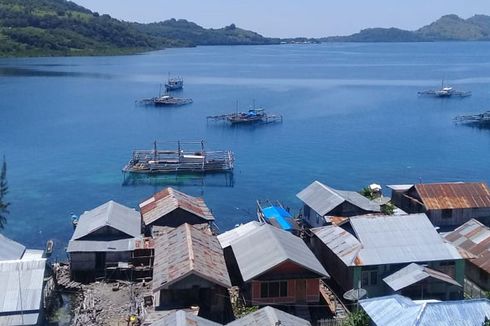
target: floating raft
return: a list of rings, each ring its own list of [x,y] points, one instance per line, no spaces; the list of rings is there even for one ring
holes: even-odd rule
[[[204,147],[204,141],[176,142],[173,149],[166,149],[162,150],[157,148],[157,143],[155,140],[153,150],[135,150],[130,161],[123,169],[124,173],[158,174],[171,173],[195,173],[218,172],[231,172],[234,167],[234,155],[232,151],[206,151]]]
[[[233,125],[236,124],[249,124],[262,123],[266,124],[271,123],[282,122],[283,120],[282,115],[271,115],[266,113],[265,110],[260,108],[261,109],[251,109],[247,112],[240,112],[220,115],[210,116],[207,117],[207,120],[220,121],[226,121]]]
[[[441,97],[464,97],[471,96],[471,91],[458,91],[456,90],[451,87],[442,87],[441,89],[435,90],[429,90],[418,92],[418,95],[430,96]]]
[[[139,104],[143,105],[164,106],[179,106],[189,104],[193,102],[192,99],[188,98],[183,98],[175,97],[168,95],[164,95],[162,96],[146,99],[139,101]]]
[[[454,120],[458,123],[476,124],[485,125],[490,125],[490,111],[486,111],[486,112],[479,114],[472,115],[468,115],[456,116]]]

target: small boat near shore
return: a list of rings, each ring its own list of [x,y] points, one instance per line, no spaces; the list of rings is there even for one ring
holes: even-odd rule
[[[292,233],[296,235],[299,235],[301,228],[297,221],[294,218],[289,211],[289,209],[285,209],[282,204],[278,201],[273,202],[269,200],[257,200],[257,214],[259,222],[267,223],[281,229]]]
[[[418,92],[418,95],[432,96],[436,97],[445,98],[456,96],[454,97],[464,97],[471,96],[471,91],[460,91],[456,90],[452,87],[444,86],[444,82],[443,81],[440,89],[436,89],[423,91]]]
[[[173,143],[174,148],[162,149],[158,149],[156,140],[151,150],[137,150],[133,151],[132,158],[124,167],[122,171],[126,173],[156,174],[171,173],[192,173],[231,172],[234,167],[234,155],[232,151],[209,151],[205,149],[204,141],[185,141],[187,142],[178,141]]]

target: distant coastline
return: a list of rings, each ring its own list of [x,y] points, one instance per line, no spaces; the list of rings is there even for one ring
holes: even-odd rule
[[[476,15],[465,20],[455,15],[447,15],[428,25],[414,31],[409,31],[396,28],[369,28],[348,36],[333,36],[317,38],[298,37],[288,38],[269,38],[252,31],[241,29],[233,24],[219,29],[205,28],[184,19],[172,19],[160,22],[146,24],[117,20],[105,14],[99,14],[69,1],[47,0],[28,0],[21,2],[14,0],[3,0],[0,9],[0,57],[81,56],[103,56],[136,54],[169,48],[190,47],[205,45],[262,45],[285,44],[313,44],[335,42],[427,42],[450,41],[490,41],[490,16]]]

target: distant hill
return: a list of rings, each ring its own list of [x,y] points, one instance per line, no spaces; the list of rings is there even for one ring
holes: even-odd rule
[[[434,22],[415,31],[408,31],[395,28],[369,28],[348,36],[336,36],[319,39],[324,42],[412,42],[435,41],[486,41],[490,40],[490,16],[482,15],[476,15],[467,19],[463,19],[455,15],[446,15]]]
[[[182,19],[178,20],[174,19],[170,19],[162,22],[146,24],[133,23],[131,25],[141,32],[154,37],[164,37],[171,39],[179,40],[190,45],[247,45],[270,44],[278,44],[281,39],[266,38],[257,33],[239,28],[232,24],[223,28],[217,29],[206,29],[192,22]]]
[[[232,24],[222,29],[206,29],[194,23],[183,20],[172,19],[164,22],[149,24],[142,24],[126,22],[112,18],[108,15],[102,15],[80,6],[72,2],[63,0],[0,0],[0,56],[23,56],[70,55],[92,55],[133,53],[170,47],[186,47],[200,45],[274,44],[280,43],[279,39],[266,38],[256,33],[241,29]]]

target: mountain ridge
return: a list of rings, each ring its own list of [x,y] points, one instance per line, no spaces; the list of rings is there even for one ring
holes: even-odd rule
[[[454,14],[449,14],[441,17],[437,20],[416,30],[412,31],[405,30],[392,27],[390,28],[368,28],[347,36],[332,36],[319,39],[323,42],[426,42],[449,41],[490,41],[490,16],[484,15],[475,15],[467,19],[464,19]]]

